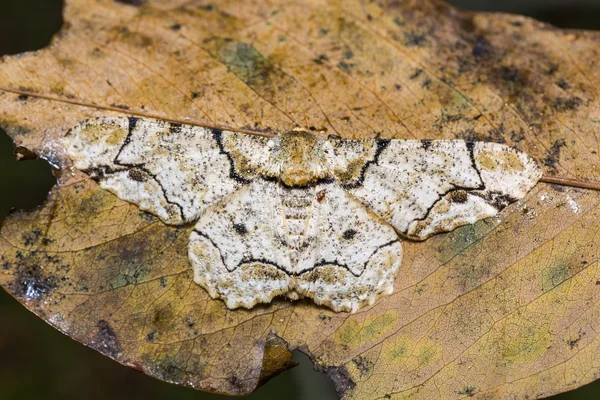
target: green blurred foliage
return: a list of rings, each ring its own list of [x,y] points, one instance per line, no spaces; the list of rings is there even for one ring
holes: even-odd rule
[[[189,399],[222,400],[229,397],[203,393],[158,381],[130,368],[125,367],[66,337],[29,312],[7,293],[0,289],[0,399],[108,399],[128,399],[132,398],[185,400]],[[52,35],[61,28],[62,0],[0,0],[0,55],[39,49],[47,45]],[[13,144],[7,135],[0,129],[0,222],[12,208],[31,209],[42,203],[54,181],[50,166],[42,160],[17,161],[12,152]],[[547,21],[562,27],[593,29],[600,29],[600,0],[503,0],[452,0],[451,3],[466,9],[510,12],[524,14]],[[308,357],[296,351],[293,358],[300,366],[275,378],[252,394],[248,399],[337,399],[331,382],[324,376],[313,371]],[[577,390],[553,397],[553,400],[600,399],[600,380]]]

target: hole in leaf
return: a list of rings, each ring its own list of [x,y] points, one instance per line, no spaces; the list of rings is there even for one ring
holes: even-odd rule
[[[567,0],[557,0],[553,1],[541,0],[537,1],[509,0],[500,1],[494,0],[448,0],[449,3],[461,8],[473,11],[478,11],[501,12],[524,15],[543,21],[550,23],[558,27],[576,29],[600,29],[600,3],[595,0],[581,0],[577,1]]]
[[[18,149],[19,154],[23,157],[24,161],[17,161],[17,158],[13,152],[14,145],[9,137],[4,131],[0,129],[0,194],[0,221],[2,221],[11,208],[29,210],[37,206],[42,204],[51,188],[55,185],[56,180],[52,174],[50,165],[45,161],[41,159],[30,159],[34,156],[24,148]]]

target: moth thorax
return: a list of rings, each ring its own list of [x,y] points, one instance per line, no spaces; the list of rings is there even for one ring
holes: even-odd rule
[[[273,151],[280,164],[280,179],[286,185],[291,187],[304,186],[313,184],[323,179],[329,178],[331,174],[327,165],[326,153],[324,152],[325,141],[309,132],[303,131],[292,131],[279,135],[275,140]]]

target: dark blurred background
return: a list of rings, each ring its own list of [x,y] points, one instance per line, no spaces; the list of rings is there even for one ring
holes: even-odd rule
[[[208,394],[161,382],[132,369],[125,367],[66,337],[29,312],[0,288],[0,400],[9,399],[121,399],[142,398],[146,400],[170,399],[177,400],[225,400],[226,396]],[[62,0],[0,0],[0,56],[39,49],[47,45],[52,35],[61,28]],[[42,203],[54,180],[48,164],[41,160],[30,160],[17,163],[12,153],[13,145],[7,134],[0,129],[0,222],[11,208],[30,209]],[[600,29],[600,0],[453,0],[449,2],[465,9],[487,11],[500,11],[527,15],[565,28],[586,29]],[[293,357],[301,365],[275,378],[251,395],[250,399],[285,398],[289,400],[311,399],[320,400],[337,398],[333,386],[326,377],[313,371],[310,359],[297,351]],[[600,399],[600,380],[577,390],[553,397],[552,400],[567,400]]]

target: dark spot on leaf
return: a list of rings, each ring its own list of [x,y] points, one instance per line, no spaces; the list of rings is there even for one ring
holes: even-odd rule
[[[191,98],[194,99],[198,98],[199,96],[200,98],[200,93],[196,92],[192,92],[191,94]]]
[[[402,86],[399,84],[394,84],[394,88],[397,90],[401,90]]]
[[[427,41],[426,34],[422,33],[410,32],[405,32],[404,35],[404,45],[408,47],[412,47],[415,46],[419,47],[423,46],[426,42]]]
[[[79,211],[79,216],[86,218],[90,216],[95,216],[98,212],[105,204],[105,193],[98,191],[100,192],[95,192],[81,200],[81,205]]]
[[[243,224],[237,223],[239,224],[234,224],[233,227],[236,233],[237,233],[240,235],[244,235],[248,233],[248,231],[245,225]]]
[[[483,37],[479,36],[476,40],[474,45],[472,49],[472,55],[476,58],[489,58],[493,51],[493,47],[489,41]]]
[[[198,8],[199,9],[201,9],[205,11],[212,11],[216,9],[216,6],[213,4],[207,4],[203,5],[199,5]]]
[[[51,238],[45,237],[42,240],[42,244],[44,245],[48,245],[56,242],[56,240]]]
[[[146,339],[149,342],[154,342],[156,338],[157,330],[158,329],[154,328],[147,334]]]
[[[325,62],[329,60],[329,58],[328,56],[324,54],[320,54],[319,56],[313,59],[313,63],[314,62],[317,64],[321,65]]]
[[[490,142],[501,143],[505,143],[504,137],[503,135],[504,127],[505,126],[501,125],[496,129],[492,129],[488,130],[488,134],[485,140]]]
[[[422,83],[422,87],[425,89],[430,89],[432,82],[432,80],[428,78]]]
[[[418,78],[423,72],[423,69],[417,69],[409,78],[410,80],[414,80]]]
[[[345,72],[348,73],[350,73],[351,69],[355,67],[355,64],[353,63],[348,63],[344,61],[339,61],[341,62],[338,62],[337,66]]]
[[[42,234],[41,230],[37,228],[33,228],[30,232],[24,233],[22,234],[23,244],[28,247],[36,243],[39,239]]]
[[[524,72],[512,66],[502,66],[492,71],[491,82],[496,84],[497,86],[502,87],[508,92],[509,99],[512,103],[517,99],[524,90],[527,85],[528,77],[528,72]]]
[[[576,110],[579,106],[583,104],[583,101],[580,97],[573,96],[567,99],[560,97],[554,100],[552,104],[553,109],[559,112],[563,112]]]
[[[347,240],[351,240],[357,233],[354,229],[349,229],[343,232],[343,238]]]
[[[115,332],[108,322],[104,320],[100,320],[97,325],[98,330],[94,341],[92,341],[92,347],[101,352],[115,359],[121,352],[120,344]]]
[[[129,110],[129,107],[125,105],[118,104],[112,103],[114,104],[110,104],[110,106],[116,108],[124,110]]]
[[[370,360],[365,357],[361,356],[359,356],[352,359],[352,361],[359,371],[361,379],[362,378],[369,375],[372,372],[374,364],[373,361]]]
[[[215,58],[221,62],[235,75],[242,81],[252,87],[262,86],[271,90],[275,81],[282,80],[284,74],[279,70],[264,56],[255,48],[251,45],[234,39],[217,37],[206,40],[206,44],[212,45],[209,50]]]
[[[144,5],[147,1],[148,0],[115,0],[115,2],[128,5],[135,6],[137,7],[140,6]]]
[[[478,264],[464,263],[456,266],[452,277],[460,289],[461,293],[467,292],[478,286],[489,277],[491,273],[490,269],[490,265],[484,264]],[[456,237],[455,242],[451,244],[456,252],[457,253],[466,247],[477,241],[481,234],[471,227],[470,227],[465,230],[463,234],[459,233],[460,236]]]
[[[461,395],[463,396],[465,395],[469,397],[475,396],[474,395],[476,391],[476,387],[470,386],[466,386],[456,394]]]
[[[444,112],[442,112],[442,116],[441,117],[436,119],[433,126],[439,130],[441,130],[449,123],[455,122],[460,120],[464,117],[460,114],[448,114]]]
[[[240,379],[235,373],[228,377],[228,381],[232,388],[234,388],[236,392],[239,391],[243,391],[244,385],[244,380]]]
[[[173,313],[172,309],[168,306],[167,306],[157,310],[156,309],[153,315],[152,323],[156,326],[157,330],[162,330],[168,327],[172,322],[173,317]]]
[[[182,27],[182,25],[178,23],[171,25],[169,28],[174,31],[179,31]]]
[[[524,133],[522,129],[521,128],[518,132],[516,131],[512,131],[510,136],[510,140],[515,143],[517,143],[521,141],[525,138]]]
[[[397,16],[393,18],[394,25],[395,23],[396,25],[401,27],[405,25],[405,23]]]
[[[570,89],[571,87],[571,85],[565,79],[561,78],[556,83],[556,85],[560,87],[561,89],[566,90]]]
[[[193,329],[196,325],[195,321],[190,317],[187,317],[186,320],[186,324],[188,328]]]
[[[332,317],[328,315],[323,314],[319,314],[318,318],[322,321],[331,321],[332,319]]]
[[[47,276],[43,274],[44,271],[41,265],[41,262],[36,252],[30,252],[26,258],[21,251],[17,251],[16,256],[17,261],[12,266],[14,267],[16,278],[13,283],[13,290],[16,297],[27,300],[39,300],[46,295],[50,294],[57,286],[57,278],[54,276]]]
[[[343,55],[345,59],[349,59],[353,58],[354,55],[352,51],[350,50],[345,50],[343,54]]]
[[[577,338],[567,340],[567,343],[571,350],[573,350],[578,344],[581,340],[582,339],[582,335],[580,333]]]
[[[25,94],[22,94],[18,96],[18,100],[21,101],[26,101],[29,97],[29,96]]]
[[[550,76],[555,74],[558,70],[559,69],[558,65],[554,63],[551,63],[544,69],[543,73]]]
[[[542,291],[547,292],[551,290],[557,286],[561,284],[570,277],[571,273],[569,267],[559,262],[546,268],[542,272]]]
[[[168,279],[165,277],[161,277],[160,281],[161,287],[165,288],[167,287]]]
[[[543,164],[549,168],[556,169],[556,166],[559,161],[561,151],[562,147],[566,146],[566,141],[562,138],[555,140],[553,144],[549,150],[548,150],[546,155],[543,160]]]

